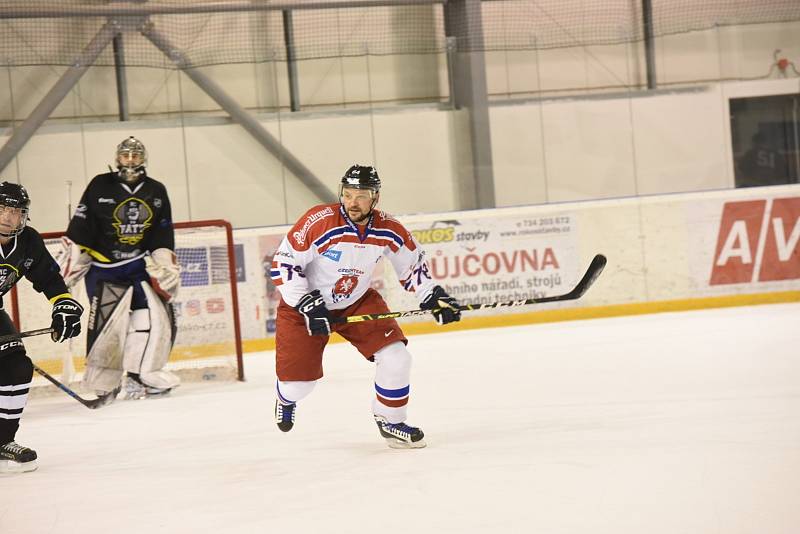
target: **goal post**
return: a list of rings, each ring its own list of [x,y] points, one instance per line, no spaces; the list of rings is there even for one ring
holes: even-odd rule
[[[175,250],[181,269],[181,288],[174,303],[178,327],[176,339],[166,368],[178,374],[183,381],[244,380],[243,353],[238,294],[237,252],[230,223],[222,219],[175,222]],[[46,335],[25,339],[26,351],[36,364],[65,383],[76,383],[80,381],[85,364],[86,339],[85,335],[89,312],[89,303],[83,280],[71,288],[72,295],[85,307],[80,336],[60,344],[54,343]],[[15,286],[6,299],[7,309],[20,332],[50,326],[52,306],[42,294],[36,293],[27,280]],[[45,243],[52,256],[61,248],[60,239],[65,232],[42,233]]]
[[[228,265],[224,275],[218,277],[222,284],[227,280],[229,284],[231,303],[230,307],[233,331],[233,338],[237,371],[237,380],[244,381],[243,352],[240,317],[239,313],[238,276],[232,226],[228,221],[217,219],[210,220],[178,222],[174,224],[176,232],[176,251],[179,250],[179,236],[184,235],[193,229],[208,228],[222,228],[225,233],[224,252],[225,250],[223,265]],[[213,254],[214,247],[210,247],[209,255]],[[214,281],[213,271],[210,280]],[[211,267],[215,266],[212,260]],[[180,332],[180,323],[178,327]]]

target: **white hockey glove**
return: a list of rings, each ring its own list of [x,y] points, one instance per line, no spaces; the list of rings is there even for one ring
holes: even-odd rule
[[[53,341],[62,342],[67,339],[74,337],[80,334],[81,330],[80,318],[83,312],[83,306],[71,297],[63,297],[56,301],[53,306],[51,327],[53,330],[51,337]]]
[[[61,248],[57,253],[55,259],[59,266],[61,275],[68,288],[72,287],[80,281],[86,274],[91,266],[92,258],[76,244],[65,236],[61,238]]]
[[[166,302],[171,302],[177,295],[180,285],[180,267],[177,262],[177,258],[174,252],[166,248],[160,248],[151,252],[150,256],[145,256],[145,264],[146,270],[150,278],[152,287],[161,298]]]

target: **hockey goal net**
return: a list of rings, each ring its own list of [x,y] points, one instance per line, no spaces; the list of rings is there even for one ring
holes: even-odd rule
[[[236,254],[230,223],[221,219],[175,223],[176,252],[181,268],[181,288],[174,304],[178,328],[176,340],[166,368],[178,374],[185,381],[224,380],[244,380],[237,287]],[[89,304],[83,280],[71,289],[72,294],[85,308],[80,336],[60,344],[53,343],[48,335],[25,338],[26,352],[38,366],[63,382],[79,390],[85,363],[86,339],[85,335],[89,312]],[[6,299],[6,309],[21,332],[49,327],[51,320],[51,306],[44,295],[36,293],[28,281],[23,279]],[[63,232],[42,234],[48,249],[54,257],[60,248]],[[48,382],[34,374],[34,389],[40,392],[51,388]]]

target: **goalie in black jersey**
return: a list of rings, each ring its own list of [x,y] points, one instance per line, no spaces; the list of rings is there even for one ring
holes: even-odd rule
[[[174,251],[175,243],[170,203],[165,186],[146,174],[147,154],[144,145],[133,136],[118,144],[115,156],[117,170],[95,176],[86,188],[69,224],[62,250],[57,259],[69,288],[84,278],[91,306],[90,321],[87,327],[87,366],[83,381],[85,387],[111,399],[121,390],[123,375],[128,374],[124,385],[126,398],[135,399],[167,393],[179,384],[179,377],[164,369],[177,332],[172,304],[180,285],[180,271]]]
[[[69,293],[56,263],[47,250],[39,233],[27,225],[30,198],[22,185],[0,181],[0,269],[0,337],[18,333],[9,316],[2,308],[2,298],[23,276],[29,280],[37,292],[43,293],[53,304],[52,317],[52,340],[60,342],[80,334],[80,319],[83,308]],[[27,355],[21,338],[0,344],[0,473],[8,473],[32,471],[37,467],[37,452],[14,442],[27,399],[33,373],[32,361]]]

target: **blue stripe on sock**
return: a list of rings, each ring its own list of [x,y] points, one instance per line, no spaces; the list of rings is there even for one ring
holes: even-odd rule
[[[375,385],[376,392],[380,395],[385,398],[394,399],[399,399],[408,396],[410,391],[410,386],[406,386],[402,388],[398,389],[385,389],[381,387],[376,383]]]
[[[286,404],[294,404],[294,401],[291,401],[285,398],[281,393],[279,387],[279,381],[276,381],[276,389],[277,395],[281,403]]]

